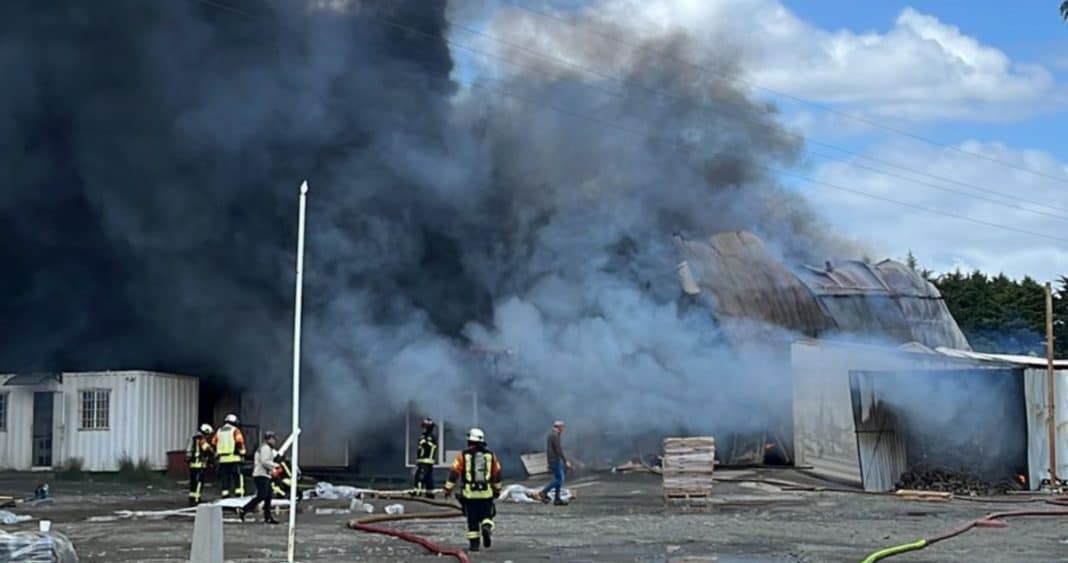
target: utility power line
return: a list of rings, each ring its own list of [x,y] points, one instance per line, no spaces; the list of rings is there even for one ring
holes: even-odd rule
[[[637,51],[646,50],[662,57],[713,75],[777,96],[860,123],[914,140],[971,157],[991,162],[1023,172],[1055,181],[1068,184],[1068,178],[1053,175],[977,152],[970,151],[948,144],[893,126],[884,124],[870,118],[838,109],[831,106],[762,85],[750,80],[724,73],[708,67],[684,60],[665,50],[632,43],[613,34],[591,28],[543,10],[524,5],[516,0],[496,0],[515,8],[557,22]]]
[[[1006,199],[1002,201],[935,184],[857,163],[848,159],[809,151],[814,156],[946,192],[960,195],[1061,221],[1068,222],[1068,209],[1028,199],[968,183],[931,174],[896,164],[887,160],[864,155],[855,151],[784,129],[780,129],[756,117],[738,113],[728,113],[726,109],[703,103],[695,103],[699,108],[738,120],[815,145],[846,153],[856,158],[891,167],[923,177],[949,182]],[[569,68],[626,86],[622,78],[602,73],[555,56],[543,53],[515,43],[506,41],[467,26],[450,21],[450,26],[491,40],[503,45]],[[452,39],[446,38],[389,20],[381,19],[387,25],[429,38],[444,40],[447,44],[458,49],[497,60],[513,66],[523,66],[504,56],[474,48]],[[695,102],[664,90],[635,85],[628,86],[676,101]],[[615,97],[624,98],[627,92],[608,89],[596,84],[582,83],[583,87],[599,91]],[[1040,209],[1034,209],[1020,204],[1027,203]]]
[[[786,175],[814,184],[923,212],[957,219],[1012,232],[1029,235],[1057,242],[1068,243],[1068,239],[997,223],[987,221],[964,215],[937,210],[851,188],[841,186],[775,167],[754,163],[754,166],[776,174]],[[635,134],[647,137],[648,133],[627,128],[607,120],[566,109],[534,101],[504,90],[473,82],[464,82],[464,86],[489,90],[524,103],[573,117],[590,121],[630,134]],[[435,35],[383,18],[378,18],[384,23],[400,29],[441,40],[453,45],[458,44],[445,37]],[[198,0],[206,4],[225,9],[230,7],[211,0]],[[548,17],[569,25],[578,25],[552,15],[544,14]],[[662,140],[683,147],[682,141],[666,139]],[[932,144],[947,148],[956,149],[930,140]],[[702,68],[685,61],[679,61],[687,65]],[[848,150],[830,145],[834,148],[844,151]],[[463,46],[467,50],[477,51]],[[734,81],[737,77],[728,77]],[[959,151],[968,154],[973,154],[966,151]]]

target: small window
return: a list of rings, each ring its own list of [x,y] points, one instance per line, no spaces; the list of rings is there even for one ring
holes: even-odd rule
[[[0,393],[0,431],[7,431],[7,421],[8,401],[9,393]]]
[[[109,400],[110,390],[106,389],[90,389],[81,391],[81,430],[100,430],[109,428]]]

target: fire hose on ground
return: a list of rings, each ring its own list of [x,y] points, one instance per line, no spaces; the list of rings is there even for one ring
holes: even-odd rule
[[[402,497],[403,493],[394,495],[386,492],[379,495],[382,498],[404,498],[408,500],[450,509],[450,510],[390,515],[375,515],[353,520],[348,523],[348,527],[354,530],[390,536],[420,545],[429,551],[436,554],[454,557],[461,563],[470,563],[467,553],[461,548],[448,547],[437,544],[424,537],[400,530],[375,525],[380,523],[409,520],[434,519],[455,518],[463,515],[462,509],[458,505],[447,502],[417,497]]]
[[[1029,511],[1012,511],[991,513],[985,517],[971,521],[960,527],[940,535],[918,540],[908,543],[881,549],[872,553],[865,558],[861,563],[873,563],[900,554],[922,549],[939,542],[947,540],[965,533],[974,528],[1000,528],[1008,526],[1002,519],[1014,517],[1039,517],[1068,516],[1068,510],[1053,510],[1043,511],[1031,510]],[[1068,506],[1067,499],[1046,500],[1050,504],[1061,506]]]

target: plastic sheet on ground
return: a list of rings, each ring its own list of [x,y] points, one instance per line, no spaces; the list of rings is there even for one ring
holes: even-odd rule
[[[119,519],[162,519],[173,516],[182,516],[195,517],[197,507],[184,507],[175,509],[150,511],[144,510],[120,510],[113,512]],[[254,497],[250,496],[244,497],[232,497],[217,500],[209,504],[218,505],[225,509],[234,509],[242,507]],[[273,507],[288,507],[291,503],[286,499],[275,499],[271,502]]]
[[[33,517],[26,515],[17,515],[9,511],[4,510],[0,510],[0,522],[6,525],[14,524],[31,520]]]
[[[513,484],[504,488],[498,497],[498,500],[502,500],[519,503],[532,503],[537,502],[536,497],[540,489],[532,488],[517,484]],[[572,498],[572,492],[566,488],[562,488],[560,494],[561,500],[568,501]]]
[[[365,503],[358,499],[354,498],[350,500],[349,510],[353,512],[365,512],[369,514],[374,512],[374,506],[368,503]]]
[[[321,481],[316,484],[315,489],[310,492],[311,498],[319,498],[331,500],[361,498],[365,490],[350,486],[340,485],[336,486],[328,482]]]
[[[78,558],[73,545],[67,537],[59,533],[28,531],[11,533],[0,531],[0,562],[18,562],[35,563],[39,562],[56,563],[78,563]]]

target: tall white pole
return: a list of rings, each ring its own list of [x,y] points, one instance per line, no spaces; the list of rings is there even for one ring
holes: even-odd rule
[[[290,487],[290,499],[288,533],[288,563],[294,563],[297,502],[299,473],[299,430],[300,392],[300,367],[302,296],[306,201],[308,189],[307,181],[303,181],[300,189],[295,299],[292,396],[292,423],[291,434],[294,438],[292,445],[292,475]]]

